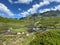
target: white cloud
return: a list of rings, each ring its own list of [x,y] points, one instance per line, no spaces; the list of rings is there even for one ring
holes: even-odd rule
[[[1,11],[9,15],[9,16],[13,16],[14,15],[4,4],[0,3],[0,11]]]
[[[23,3],[28,4],[34,0],[16,0],[18,1],[9,0],[10,3]]]
[[[52,8],[41,9],[39,10],[39,13],[42,13],[53,10],[56,11],[56,10],[60,10],[60,5],[58,5]],[[26,15],[32,14],[32,13],[35,13],[35,11],[34,10],[32,10],[32,8],[29,9],[29,10],[21,13],[23,15],[24,18]],[[30,11],[32,11],[30,12]],[[33,12],[31,13],[31,12]],[[30,12],[30,13],[29,13]]]
[[[33,5],[32,8],[31,8],[27,11],[30,12],[32,14],[37,12],[38,8],[40,8],[42,6],[50,4],[48,1],[44,1],[46,2],[41,2],[38,4]]]
[[[52,9],[46,9],[48,8],[45,9],[41,10],[43,9],[39,10],[39,13],[43,13],[51,10]]]
[[[8,0],[12,5],[13,1],[11,0]]]
[[[37,13],[38,8],[40,8],[42,6],[50,4],[48,1],[43,1],[45,2],[41,2],[38,4],[32,5],[32,8],[31,8],[26,11],[21,13],[20,15],[22,15],[26,16],[28,14],[32,14]]]
[[[56,11],[56,10],[60,10],[60,5],[58,5],[53,8],[48,8],[39,10],[39,13],[42,13],[53,10]]]
[[[44,1],[55,2],[60,2],[60,0],[42,0]]]
[[[32,14],[37,13],[37,10],[41,7],[45,5],[48,5],[52,2],[60,2],[60,0],[44,0],[38,4],[32,5],[32,8],[31,8],[24,12],[21,12],[23,13],[19,15],[23,15],[26,16],[28,14]],[[56,6],[55,8],[47,9],[47,8],[43,10],[38,11],[42,13],[44,12],[52,10],[59,10],[60,6]]]
[[[47,8],[42,10],[42,9],[38,11],[41,13],[53,10],[56,11],[56,10],[60,10],[60,5],[57,6],[53,7],[55,8]],[[60,0],[43,0],[44,3],[46,1],[50,3],[53,2],[60,2]],[[47,2],[46,4],[48,5]],[[44,4],[43,3],[43,5],[44,5]]]
[[[60,5],[59,5],[55,7],[55,10],[60,10]]]
[[[19,14],[22,15],[23,17],[27,17],[25,16],[29,15],[29,13],[25,11]]]

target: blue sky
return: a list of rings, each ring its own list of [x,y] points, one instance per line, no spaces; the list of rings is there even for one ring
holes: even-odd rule
[[[42,13],[48,11],[55,10],[53,11],[60,10],[60,0],[0,0],[0,16],[2,16],[12,18],[18,18],[25,17],[32,14],[37,13]]]

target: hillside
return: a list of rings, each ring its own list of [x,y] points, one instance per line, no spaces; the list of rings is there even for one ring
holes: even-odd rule
[[[59,28],[60,26],[60,11],[47,11],[49,12],[45,12],[41,14],[36,14],[30,15],[26,17],[23,17],[19,19],[7,18],[0,17],[0,27],[3,28],[7,27],[7,29],[11,28],[15,29],[26,28],[30,27],[31,29],[31,27],[42,28],[40,29],[47,28]]]
[[[31,45],[60,45],[60,30],[51,30],[49,31],[41,32],[37,32],[35,33],[35,37],[30,44]]]
[[[33,27],[41,28],[45,28],[43,27],[50,28],[59,28],[60,26],[60,11],[56,10],[58,11],[50,11],[39,14],[34,14],[26,17],[20,20],[26,21],[27,23],[27,21],[33,25],[35,26]]]
[[[59,43],[60,41],[60,11],[47,11],[49,12],[45,12],[41,14],[33,14],[26,17],[23,17],[19,19],[12,18],[8,18],[0,17],[0,45],[60,45]]]

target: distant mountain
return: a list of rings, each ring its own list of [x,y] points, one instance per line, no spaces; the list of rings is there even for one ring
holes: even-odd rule
[[[33,14],[26,17],[20,18],[20,20],[32,22],[35,22],[40,20],[44,18],[45,17],[51,17],[60,16],[60,11],[56,10],[58,11],[49,11],[39,14]]]
[[[48,16],[59,16],[60,15],[60,11],[59,10],[55,11],[48,11],[43,13],[37,14],[38,13],[30,15],[29,16],[20,18],[22,20],[27,20],[28,18],[28,20],[32,19],[33,20],[34,19],[35,21],[36,18],[40,18],[41,16],[45,17],[46,16],[50,17]]]
[[[56,10],[58,11],[49,11],[39,14],[33,14],[26,17],[21,18],[18,20],[19,19],[8,18],[0,17],[0,23],[4,22],[5,23],[14,23],[14,24],[16,23],[19,24],[17,23],[21,24],[18,26],[24,25],[22,26],[31,25],[36,25],[34,24],[39,25],[41,22],[43,25],[43,22],[48,23],[47,21],[52,21],[52,22],[56,20],[57,22],[57,20],[60,21],[60,11]],[[44,23],[44,25],[45,25],[45,24]],[[38,25],[38,27],[39,27],[39,26]],[[12,25],[13,25],[13,24],[12,24]]]
[[[45,16],[55,16],[60,15],[60,11],[58,10],[56,11],[48,11],[40,14],[40,15]]]

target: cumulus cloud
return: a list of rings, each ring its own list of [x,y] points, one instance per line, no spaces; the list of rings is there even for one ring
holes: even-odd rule
[[[60,2],[60,0],[42,0],[44,1],[55,2]]]
[[[26,16],[28,14],[32,14],[37,13],[38,8],[40,8],[42,6],[50,4],[49,1],[43,1],[45,2],[41,2],[38,4],[32,5],[32,8],[31,8],[26,11],[21,13],[20,15],[22,15]]]
[[[23,17],[27,17],[25,16],[29,15],[29,13],[25,11],[19,14],[22,15]]]
[[[58,5],[53,8],[48,8],[39,10],[39,13],[42,13],[53,10],[53,11],[60,10],[60,5]]]
[[[45,2],[41,2],[38,4],[33,5],[32,8],[31,8],[26,12],[30,12],[31,14],[36,13],[39,7],[50,4],[48,1],[43,1]]]
[[[38,4],[32,5],[32,8],[31,8],[26,11],[21,13],[20,15],[22,15],[26,16],[28,14],[32,14],[37,13],[37,12],[39,8],[45,5],[48,5],[52,2],[60,2],[60,0],[44,0]],[[43,10],[39,10],[40,14],[41,13],[52,10],[59,10],[60,6],[56,6],[55,8],[47,9],[47,8]]]
[[[19,0],[15,1],[11,0],[7,0],[11,3],[23,3],[28,4],[34,0]]]
[[[0,11],[5,13],[9,15],[9,16],[13,16],[14,14],[7,8],[9,7],[7,7],[2,3],[0,3]]]
[[[39,13],[42,13],[52,10],[47,8],[45,9],[41,10],[43,9],[39,10]]]
[[[60,5],[56,6],[55,5],[55,10],[60,10]]]

